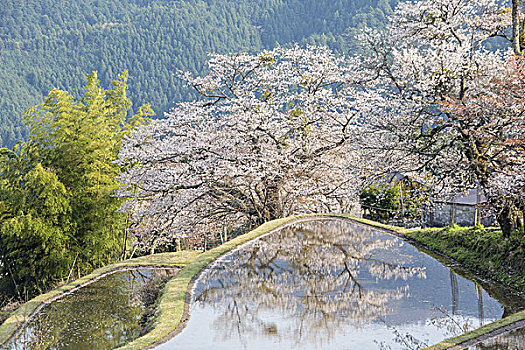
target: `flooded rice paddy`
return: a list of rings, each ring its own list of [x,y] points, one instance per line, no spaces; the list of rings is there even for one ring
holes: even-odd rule
[[[397,237],[360,224],[336,219],[332,220],[294,224],[245,245],[225,255],[204,272],[196,282],[192,300],[190,319],[181,333],[157,349],[421,349],[452,336],[458,335],[517,311],[525,306],[524,300],[500,286],[466,279],[438,261]]]
[[[17,334],[6,344],[2,348],[13,350],[24,349],[60,349],[83,350],[111,349],[127,343],[148,331],[148,320],[146,316],[150,310],[159,286],[175,274],[178,269],[140,269],[116,271],[43,306]]]

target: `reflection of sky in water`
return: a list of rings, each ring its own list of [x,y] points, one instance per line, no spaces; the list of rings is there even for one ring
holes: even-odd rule
[[[462,329],[471,329],[500,318],[504,308],[476,284],[453,273],[437,261],[397,238],[370,228],[339,220],[297,224],[265,237],[225,256],[203,275],[196,284],[190,319],[181,334],[159,348],[164,349],[375,349],[417,348],[436,343],[448,337],[462,333]]]
[[[159,278],[169,279],[176,273],[177,269],[159,269],[143,268],[115,272],[105,276],[58,299],[43,306],[39,311],[29,322],[23,330],[17,333],[17,338],[12,340],[0,348],[13,350],[24,349],[61,349],[82,350],[111,349],[124,344],[140,336],[141,332],[140,319],[144,311],[142,296],[147,296],[147,283],[156,283]]]

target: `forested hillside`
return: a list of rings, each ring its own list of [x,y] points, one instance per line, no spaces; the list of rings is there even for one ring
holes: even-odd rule
[[[351,28],[365,25],[374,26],[382,22],[399,0],[171,0],[84,0],[78,1],[52,0],[2,0],[0,13],[0,145],[10,147],[19,140],[27,137],[27,133],[21,125],[20,117],[25,109],[42,102],[45,95],[53,88],[57,87],[71,92],[74,96],[79,97],[87,75],[95,69],[104,85],[120,72],[128,68],[130,76],[129,96],[136,106],[149,101],[159,116],[177,102],[188,97],[189,89],[183,88],[175,73],[180,69],[202,74],[208,52],[229,53],[242,50],[253,51],[294,42],[327,44],[340,53],[346,51],[344,34]]]

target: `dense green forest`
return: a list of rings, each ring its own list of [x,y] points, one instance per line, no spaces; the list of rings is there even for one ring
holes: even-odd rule
[[[348,51],[346,40],[351,29],[365,25],[374,26],[381,24],[399,0],[161,0],[84,0],[80,1],[50,0],[3,0],[0,12],[0,144],[11,148],[17,141],[28,138],[28,131],[21,126],[21,116],[26,108],[40,104],[51,89],[58,88],[69,91],[76,99],[81,96],[87,73],[97,71],[102,84],[107,85],[120,71],[129,70],[130,91],[129,96],[136,106],[150,102],[157,115],[161,115],[177,102],[189,97],[189,89],[183,87],[176,75],[178,68],[203,74],[208,52],[227,53],[243,50],[256,51],[293,42],[327,44],[339,53]]]

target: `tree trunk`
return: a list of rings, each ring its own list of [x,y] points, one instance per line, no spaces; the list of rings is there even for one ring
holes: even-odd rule
[[[518,209],[512,204],[507,204],[501,209],[497,215],[497,220],[499,224],[505,238],[508,238],[515,230],[519,228],[520,223],[521,223]]]
[[[520,205],[518,211],[518,218],[517,222],[518,228],[519,229],[523,232],[521,233],[525,233],[525,205]]]
[[[516,55],[521,55],[522,53],[520,45],[520,13],[519,9],[520,1],[518,0],[512,0],[512,44],[513,50]]]
[[[266,190],[266,196],[267,204],[266,202],[268,216],[268,220],[273,220],[282,217],[282,209],[280,203],[280,190],[282,179],[280,176],[275,176],[274,178],[270,179],[267,185]]]

